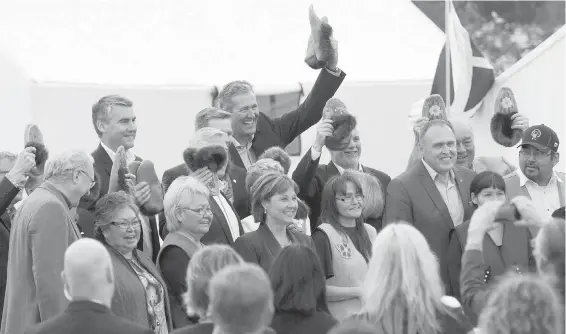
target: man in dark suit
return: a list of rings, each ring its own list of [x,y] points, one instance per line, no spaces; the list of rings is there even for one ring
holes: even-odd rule
[[[457,153],[456,140],[452,125],[448,122],[443,120],[432,120],[424,125],[419,135],[419,149],[422,153],[422,159],[416,163],[410,169],[391,181],[387,189],[387,193],[384,224],[402,221],[412,224],[422,233],[427,240],[433,252],[439,260],[441,276],[445,284],[447,293],[450,295],[447,265],[447,256],[450,230],[464,222],[468,217],[472,208],[469,192],[471,181],[477,173],[468,169],[455,167]]]
[[[230,199],[239,217],[242,218],[246,217],[250,214],[249,197],[245,188],[245,182],[246,170],[231,163],[226,172],[226,181],[230,180],[232,185],[230,194],[226,194]],[[212,127],[226,133],[229,140],[228,146],[233,145],[232,130],[230,118],[230,114],[218,108],[211,107],[201,110],[195,117],[195,131],[207,127]],[[165,171],[162,177],[162,184],[164,193],[166,193],[169,187],[174,180],[180,176],[188,176],[190,171],[186,164],[182,163]],[[166,226],[166,218],[164,213],[160,213],[159,218],[159,234],[163,240],[168,233]]]
[[[110,308],[114,291],[114,276],[111,258],[104,246],[95,240],[86,238],[77,241],[68,247],[64,256],[64,269],[61,276],[63,281],[65,296],[71,301],[67,309],[61,314],[27,330],[25,334],[73,334],[77,333],[88,334],[97,334],[101,333],[110,334],[149,334],[154,332],[149,329],[111,314]]]
[[[227,84],[218,95],[216,102],[216,106],[232,114],[232,129],[236,145],[229,147],[231,158],[234,164],[246,169],[257,160],[260,155],[270,147],[277,146],[284,148],[305,131],[315,124],[321,119],[323,109],[327,101],[335,94],[345,77],[345,73],[337,67],[338,60],[337,45],[331,36],[331,47],[323,49],[319,44],[313,47],[322,49],[314,52],[319,55],[323,54],[327,55],[326,67],[320,71],[319,75],[311,91],[303,103],[296,109],[276,119],[271,119],[259,111],[257,99],[251,84],[245,81],[234,81]],[[315,34],[316,23],[311,15],[311,28]]]
[[[100,183],[100,196],[95,199],[82,199],[78,209],[79,217],[78,223],[84,237],[92,237],[94,226],[94,213],[96,201],[108,192],[110,175],[116,150],[122,145],[126,150],[127,163],[129,166],[132,162],[144,160],[132,152],[137,131],[136,118],[131,101],[123,97],[113,95],[102,97],[92,108],[92,119],[95,130],[100,139],[100,143],[96,150],[91,154],[95,161],[95,170],[98,175]],[[149,185],[144,181],[135,186],[133,193],[136,202],[144,216],[145,222],[142,226],[142,230],[138,248],[148,255],[155,261],[160,247],[159,237],[156,223],[155,214],[150,214],[144,211],[142,206],[149,200],[151,193]]]
[[[26,174],[32,170],[35,166],[35,147],[28,147],[21,152],[18,156],[8,152],[0,152],[0,310],[4,309],[3,308],[6,284],[9,246],[9,242],[12,218],[15,213],[14,204],[22,200],[21,191],[25,184],[26,180]],[[2,318],[0,311],[0,324]]]
[[[326,183],[331,177],[342,174],[345,169],[357,170],[374,176],[379,182],[384,192],[383,197],[385,199],[385,191],[391,179],[387,174],[375,169],[364,166],[359,162],[362,150],[361,142],[358,129],[354,129],[349,137],[344,139],[348,146],[341,150],[329,150],[331,157],[331,162],[326,165],[319,165],[322,149],[325,145],[325,141],[327,137],[332,136],[334,128],[330,119],[324,119],[320,123],[317,129],[317,134],[315,142],[311,148],[303,157],[293,173],[293,178],[299,187],[299,197],[311,208],[311,213],[309,217],[312,231],[319,225],[318,219],[320,215],[322,191]],[[381,217],[373,224],[378,231],[381,227]]]

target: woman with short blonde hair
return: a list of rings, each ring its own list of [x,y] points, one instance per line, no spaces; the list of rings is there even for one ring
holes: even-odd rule
[[[466,323],[461,323],[456,315],[462,310],[455,298],[444,296],[444,286],[439,274],[439,267],[438,260],[432,252],[424,236],[414,227],[404,222],[388,225],[378,234],[373,244],[373,254],[379,254],[371,258],[362,291],[362,304],[361,311],[356,317],[369,321],[377,327],[382,333],[390,334],[405,333],[403,334],[466,333],[473,327]]]
[[[164,197],[164,208],[167,221],[167,228],[169,232],[165,238],[157,258],[157,265],[167,286],[171,305],[173,324],[173,328],[179,328],[191,323],[183,307],[182,295],[186,292],[186,281],[185,276],[188,264],[195,253],[204,246],[201,242],[202,237],[209,231],[213,216],[209,203],[209,191],[207,187],[193,177],[181,176],[173,181]]]

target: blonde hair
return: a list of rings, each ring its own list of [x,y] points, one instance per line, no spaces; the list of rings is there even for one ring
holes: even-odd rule
[[[384,206],[384,196],[383,189],[380,182],[377,178],[372,175],[363,172],[357,171],[349,171],[358,178],[360,183],[362,187],[362,191],[364,195],[364,199],[363,212],[362,214],[364,218],[373,218],[375,219],[381,217],[383,212]]]
[[[197,196],[202,196],[208,199],[209,191],[201,182],[190,176],[181,176],[173,181],[165,194],[163,203],[164,205],[164,211],[166,219],[166,227],[169,232],[174,232],[183,224],[177,218],[176,213],[180,207],[181,202],[189,203]]]
[[[194,133],[193,137],[189,141],[189,148],[201,149],[201,148],[215,145],[219,145],[227,149],[227,143],[229,139],[228,135],[224,132],[218,129],[210,127],[203,127]]]
[[[440,300],[444,294],[442,281],[439,274],[439,264],[423,235],[415,227],[403,222],[388,225],[378,234],[373,244],[372,253],[380,255],[371,258],[363,287],[362,306],[360,313],[366,316],[369,321],[380,327],[384,333],[404,333],[408,334],[425,333],[439,333],[440,325],[437,319],[437,312],[445,309]]]

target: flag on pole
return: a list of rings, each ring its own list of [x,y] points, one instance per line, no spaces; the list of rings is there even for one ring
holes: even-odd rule
[[[430,94],[437,94],[443,97],[450,115],[463,113],[472,114],[478,109],[482,101],[493,85],[495,78],[493,67],[474,44],[469,33],[462,25],[451,0],[443,0],[441,1],[413,1],[414,4],[446,34],[447,42],[440,54]],[[423,101],[418,101],[411,112],[412,118],[417,117],[417,110]],[[450,61],[447,63],[446,51],[449,46]],[[446,101],[448,96],[450,101]]]

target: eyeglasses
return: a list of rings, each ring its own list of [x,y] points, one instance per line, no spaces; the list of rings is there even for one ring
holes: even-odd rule
[[[207,214],[212,215],[213,213],[210,207],[209,206],[207,207],[203,207],[198,209],[186,208],[180,208],[183,209],[188,210],[193,212],[203,217]]]
[[[364,196],[360,194],[353,196],[340,197],[336,197],[336,199],[343,202],[349,204],[353,204],[356,200],[356,202],[360,202],[364,200]]]
[[[115,226],[124,231],[128,230],[129,226],[130,227],[133,229],[137,229],[141,227],[141,223],[139,219],[136,219],[129,222],[126,221],[122,222],[112,222],[111,224]]]
[[[531,156],[532,156],[536,159],[538,159],[546,156],[550,156],[552,152],[545,152],[547,153],[537,150],[531,151],[523,149],[522,149],[519,151],[519,155],[524,158],[528,158]]]
[[[82,173],[91,181],[90,188],[94,187],[95,183],[96,183],[94,179],[92,179],[84,170],[80,170],[78,171]]]

